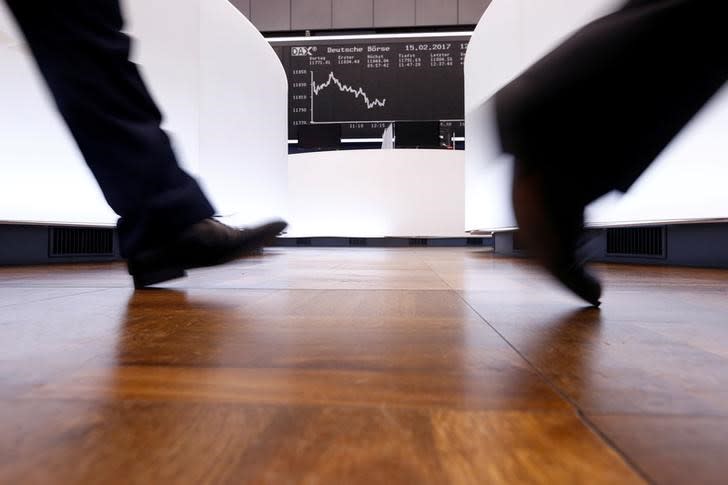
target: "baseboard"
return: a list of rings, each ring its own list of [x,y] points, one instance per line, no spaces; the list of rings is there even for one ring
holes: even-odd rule
[[[120,260],[119,244],[115,229],[104,227],[90,227],[42,225],[1,224],[0,229],[0,265],[21,265],[88,262],[107,262]]]
[[[632,226],[620,228],[592,228],[587,231],[588,244],[587,248],[592,260],[596,262],[643,264],[713,268],[728,268],[728,223],[685,223],[659,226]],[[516,231],[508,231],[494,233],[494,253],[509,256],[527,256],[527,250],[520,242]]]
[[[432,238],[423,237],[411,238],[390,237],[374,238],[328,237],[281,237],[276,240],[275,246],[284,247],[366,247],[389,248],[412,247],[492,247],[493,242],[491,237]]]
[[[88,262],[107,262],[121,260],[116,230],[112,228],[44,225],[0,224],[0,265],[21,265]],[[299,238],[279,237],[273,245],[280,247],[377,247],[383,248],[412,247],[492,247],[493,243],[491,237],[433,238],[368,238],[322,237]]]

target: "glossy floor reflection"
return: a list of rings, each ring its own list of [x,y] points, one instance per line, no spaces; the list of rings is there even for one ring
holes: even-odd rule
[[[720,463],[728,457],[720,431],[728,427],[728,271],[625,266],[599,266],[608,286],[602,310],[584,309],[579,301],[553,285],[527,261],[497,257],[481,249],[279,249],[220,268],[200,270],[161,289],[133,292],[122,265],[83,265],[0,269],[0,483],[218,483],[380,483],[642,483],[722,483]]]

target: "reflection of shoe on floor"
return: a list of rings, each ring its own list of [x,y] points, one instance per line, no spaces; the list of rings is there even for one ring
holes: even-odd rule
[[[193,224],[172,241],[160,247],[141,251],[128,260],[129,273],[133,276],[135,288],[141,288],[168,280],[185,276],[186,269],[219,265],[253,253],[271,242],[287,227],[287,223],[280,220],[245,229],[235,229],[210,218]]]
[[[577,258],[578,244],[583,231],[583,216],[584,206],[578,203],[570,204],[566,201],[567,195],[550,193],[556,188],[549,187],[545,178],[538,170],[527,167],[521,162],[516,161],[515,165],[512,196],[514,210],[520,231],[528,250],[550,274],[570,290],[593,306],[599,306],[602,288],[598,279],[587,270],[582,259]]]

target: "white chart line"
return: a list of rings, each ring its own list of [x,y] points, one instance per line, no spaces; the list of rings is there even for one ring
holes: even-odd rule
[[[333,71],[329,74],[327,81],[321,84],[316,84],[313,77],[313,71],[311,71],[311,86],[313,95],[318,95],[321,90],[328,88],[333,82],[341,92],[347,92],[353,94],[355,98],[363,97],[364,100],[368,109],[372,109],[375,107],[384,107],[386,103],[386,99],[380,100],[376,98],[371,102],[365,91],[361,87],[357,89],[342,83],[336,78]]]

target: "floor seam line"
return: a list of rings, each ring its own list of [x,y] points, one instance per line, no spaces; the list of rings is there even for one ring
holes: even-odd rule
[[[599,429],[582,411],[578,404],[565,393],[555,384],[523,354],[476,309],[466,300],[460,290],[455,289],[450,285],[431,267],[429,263],[424,262],[437,276],[444,284],[448,286],[467,307],[473,312],[527,364],[542,380],[546,385],[570,406],[571,410],[584,425],[588,429],[617,455],[621,458],[628,467],[647,483],[655,483],[646,473],[645,471]]]
[[[641,478],[646,482],[651,484],[655,483],[637,463],[633,460],[588,419],[576,402],[564,392],[545,374],[537,367],[524,355],[499,331],[477,310],[465,299],[461,292],[456,290],[459,298],[521,358],[546,384],[546,385],[569,405],[574,413],[585,426],[598,438],[611,449]]]

